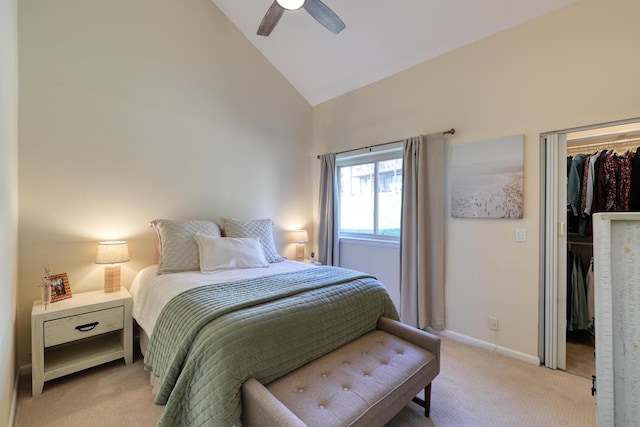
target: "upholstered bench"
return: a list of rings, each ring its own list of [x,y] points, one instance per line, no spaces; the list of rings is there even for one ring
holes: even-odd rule
[[[425,416],[429,417],[431,382],[440,372],[440,341],[438,337],[384,317],[379,320],[377,329],[309,363],[265,386],[252,377],[243,386],[243,427],[302,426],[314,427],[351,426],[382,426],[392,418],[413,399],[425,408]],[[424,387],[425,393],[424,401],[415,397]]]

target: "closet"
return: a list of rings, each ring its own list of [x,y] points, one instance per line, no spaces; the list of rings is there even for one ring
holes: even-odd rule
[[[567,178],[566,229],[567,233],[566,284],[566,371],[589,378],[595,374],[595,285],[593,261],[593,232],[592,215],[599,212],[619,212],[640,211],[640,133],[636,130],[613,128],[600,130],[600,135],[583,132],[567,133]]]

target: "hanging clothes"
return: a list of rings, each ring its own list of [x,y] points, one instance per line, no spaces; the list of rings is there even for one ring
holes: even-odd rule
[[[568,190],[567,188],[568,203],[574,216],[578,216],[579,212],[581,189],[582,178],[586,154],[577,154],[573,159],[568,178]]]
[[[605,158],[604,168],[605,176],[605,186],[606,196],[605,211],[618,211],[618,193],[619,165],[618,156],[616,153],[612,153]]]
[[[593,235],[591,216],[599,212],[621,212],[633,210],[640,211],[640,146],[633,151],[629,150],[622,154],[617,153],[613,150],[604,150],[591,153],[582,153],[567,157],[567,223],[569,233],[575,233],[583,237]],[[569,250],[567,255],[567,331],[589,330],[593,333],[595,315],[594,302],[593,252],[581,250],[576,253]],[[583,262],[590,259],[589,263]]]
[[[636,153],[629,151],[618,158],[619,162],[619,181],[618,204],[618,211],[629,211],[630,209],[631,176],[632,172],[632,163]]]
[[[572,296],[571,313],[571,323],[569,326],[569,331],[578,330],[585,330],[589,328],[589,322],[585,282],[580,258],[574,255],[571,278],[571,292]]]
[[[621,212],[640,209],[640,147],[633,151],[628,151],[623,154],[619,154],[611,150],[605,150],[591,154],[578,154],[573,157],[567,156],[567,219],[569,232],[575,232],[582,236],[592,235],[591,215],[598,212]]]
[[[589,217],[585,213],[586,209],[586,205],[588,184],[589,166],[592,155],[587,155],[584,162],[580,194],[580,203],[578,223],[578,233],[582,236],[586,235],[587,225],[588,225]]]
[[[630,200],[630,210],[635,211],[640,211],[640,147],[638,147],[635,153],[635,157],[632,161],[631,181]]]
[[[596,161],[594,168],[596,172],[596,177],[594,185],[594,198],[592,206],[592,214],[606,211],[607,189],[605,169],[606,158],[610,155],[610,151],[604,150]]]
[[[596,180],[596,176],[595,165],[597,160],[600,156],[601,152],[597,152],[590,156],[588,164],[587,177],[587,183],[584,210],[583,208],[582,213],[591,216],[594,194],[594,188]]]

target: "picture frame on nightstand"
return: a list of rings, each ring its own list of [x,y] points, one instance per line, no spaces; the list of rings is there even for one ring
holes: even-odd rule
[[[67,274],[65,273],[58,274],[47,276],[47,280],[49,280],[51,284],[51,302],[53,303],[62,300],[67,299],[72,297],[71,290]]]

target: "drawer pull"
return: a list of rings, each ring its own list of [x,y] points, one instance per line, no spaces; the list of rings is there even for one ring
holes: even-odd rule
[[[93,330],[99,323],[98,321],[82,325],[76,326],[75,329],[81,332],[85,332]]]

